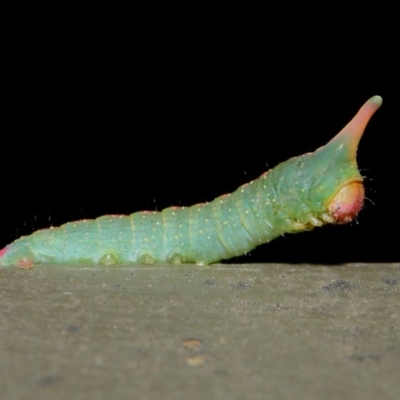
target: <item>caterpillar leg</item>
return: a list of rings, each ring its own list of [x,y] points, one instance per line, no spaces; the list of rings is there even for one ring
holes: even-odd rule
[[[34,260],[30,258],[26,257],[23,257],[15,262],[14,265],[19,268],[24,269],[33,269],[34,267]]]

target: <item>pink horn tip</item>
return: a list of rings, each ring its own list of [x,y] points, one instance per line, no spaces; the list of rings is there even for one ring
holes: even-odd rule
[[[354,117],[336,136],[333,140],[341,140],[345,139],[348,141],[349,151],[352,157],[356,157],[357,148],[361,138],[368,123],[374,113],[379,109],[382,104],[383,99],[379,96],[373,96],[362,106],[358,112]]]

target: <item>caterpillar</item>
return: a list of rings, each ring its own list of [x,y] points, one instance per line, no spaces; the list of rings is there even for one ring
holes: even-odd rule
[[[381,96],[374,96],[365,103],[356,115],[329,143],[313,152],[289,159],[264,173],[258,178],[238,188],[235,192],[221,196],[208,203],[197,204],[190,207],[169,207],[160,212],[141,211],[128,215],[106,215],[93,220],[84,220],[67,223],[59,227],[39,230],[30,235],[19,238],[0,251],[0,266],[14,266],[30,268],[37,264],[72,265],[100,264],[107,265],[120,264],[191,263],[207,265],[247,253],[257,246],[268,242],[285,233],[295,233],[312,229],[329,223],[344,224],[350,222],[363,207],[364,197],[363,179],[357,167],[356,156],[358,144],[369,120],[382,103]]]

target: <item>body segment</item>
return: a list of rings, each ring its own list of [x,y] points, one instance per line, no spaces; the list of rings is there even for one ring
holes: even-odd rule
[[[193,263],[205,265],[247,253],[259,245],[268,242],[284,233],[296,233],[329,223],[345,223],[351,221],[362,207],[364,197],[363,180],[357,168],[356,157],[357,146],[369,119],[381,104],[382,100],[378,95],[368,101],[349,124],[326,145],[311,153],[289,159],[232,193],[218,197],[211,202],[184,208],[171,207],[159,212],[138,212],[127,216],[115,215],[103,216],[94,220],[85,220],[68,223],[60,227],[41,230],[17,240],[0,251],[0,265],[11,265],[30,267],[36,264],[71,264],[75,265],[96,264],[116,264]]]

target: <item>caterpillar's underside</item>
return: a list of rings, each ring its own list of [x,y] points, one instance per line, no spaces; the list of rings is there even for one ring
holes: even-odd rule
[[[234,192],[217,198],[211,202],[184,208],[171,207],[159,212],[137,212],[128,216],[103,216],[94,220],[85,220],[68,223],[60,227],[40,230],[15,241],[0,251],[0,265],[14,265],[27,268],[37,264],[115,264],[194,263],[204,265],[244,254],[259,245],[268,242],[284,233],[292,233],[307,230],[329,223],[345,223],[351,221],[362,207],[364,198],[363,180],[357,168],[356,157],[358,143],[371,116],[380,107],[382,100],[378,95],[368,100],[349,124],[326,145],[311,153],[292,158],[265,173],[255,180],[242,186]]]

